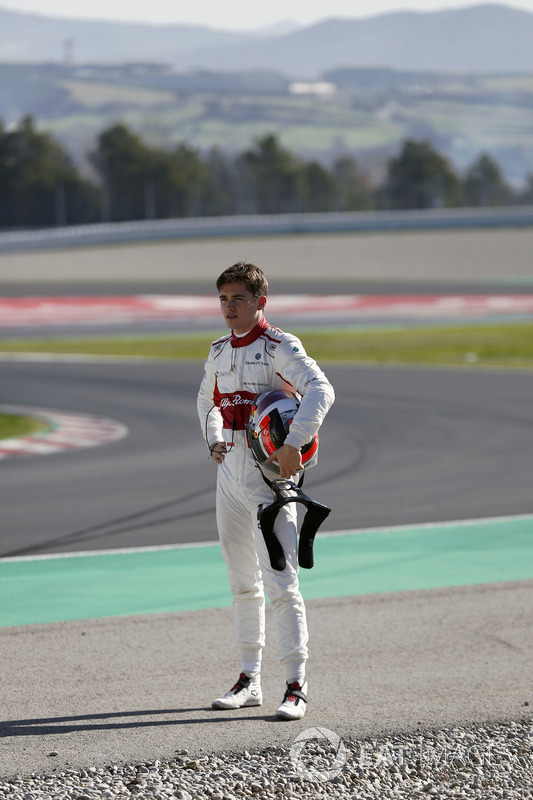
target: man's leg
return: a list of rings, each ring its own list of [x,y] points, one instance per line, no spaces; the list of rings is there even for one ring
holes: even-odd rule
[[[284,570],[278,572],[271,567],[269,555],[260,529],[256,520],[254,527],[256,546],[266,591],[271,602],[278,639],[278,649],[280,660],[284,667],[287,690],[278,715],[288,719],[301,718],[305,712],[307,686],[305,676],[305,667],[308,656],[308,633],[304,601],[299,588],[297,553],[297,524],[295,504],[290,504],[280,509],[276,521],[275,532],[286,556],[286,565]],[[296,694],[287,694],[290,687]],[[281,709],[289,703],[289,709]]]
[[[236,708],[245,705],[261,705],[260,673],[262,651],[265,641],[265,603],[262,576],[255,548],[249,509],[236,495],[240,493],[233,480],[229,480],[221,464],[217,484],[217,522],[222,553],[226,564],[233,598],[235,636],[238,646],[241,665],[241,674],[236,684],[223,698],[219,698],[212,704],[217,708]]]

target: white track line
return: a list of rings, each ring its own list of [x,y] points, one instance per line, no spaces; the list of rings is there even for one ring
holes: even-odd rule
[[[523,520],[530,520],[533,528],[533,514],[522,514],[496,517],[457,520],[394,526],[377,527],[362,529],[323,532],[319,535],[323,537],[356,536],[365,534],[396,533],[413,530],[418,531],[431,531],[433,528],[498,524]],[[48,560],[69,558],[117,555],[128,555],[138,553],[148,553],[197,548],[216,547],[220,543],[217,541],[205,541],[148,546],[102,550],[70,552],[0,558],[0,563]]]

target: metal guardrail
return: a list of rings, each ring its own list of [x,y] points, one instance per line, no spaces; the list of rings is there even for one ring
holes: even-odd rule
[[[449,209],[367,212],[321,213],[192,218],[93,224],[44,229],[15,231],[0,233],[0,252],[23,251],[156,240],[234,236],[250,236],[280,234],[392,231],[512,227],[533,226],[533,206],[503,208]]]

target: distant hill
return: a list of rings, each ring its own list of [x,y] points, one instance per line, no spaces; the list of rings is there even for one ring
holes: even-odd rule
[[[181,67],[194,61],[213,69],[217,64],[229,69],[273,67],[291,76],[314,77],[326,70],[344,66],[382,66],[409,70],[470,71],[481,72],[530,71],[533,67],[533,13],[517,10],[503,5],[487,4],[463,9],[435,12],[405,12],[385,14],[361,20],[345,19],[330,19],[270,41],[241,44],[237,49],[219,46],[199,50],[177,59]]]
[[[134,24],[66,19],[18,13],[0,9],[0,61],[59,61],[70,58],[78,62],[94,62],[155,61],[168,63],[179,69],[200,68],[225,71],[255,69],[275,70],[296,78],[311,78],[338,67],[377,66],[411,70],[509,72],[533,70],[533,13],[497,4],[483,4],[466,8],[435,12],[404,12],[383,14],[363,19],[328,19],[314,25],[287,31],[287,25],[255,32],[223,31],[203,26]]]
[[[55,17],[11,11],[0,7],[0,61],[62,61],[65,55],[65,43],[70,42],[69,49],[76,62],[96,62],[117,63],[136,60],[175,63],[176,59],[196,49],[233,45],[244,41],[245,37],[241,32],[222,31],[199,25],[153,25]],[[264,35],[265,42],[270,38],[270,31]]]

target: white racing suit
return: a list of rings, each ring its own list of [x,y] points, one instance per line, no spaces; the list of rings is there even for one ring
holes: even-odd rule
[[[273,570],[257,518],[259,505],[272,503],[275,494],[264,481],[248,446],[245,428],[253,401],[257,394],[274,389],[285,389],[301,396],[301,402],[285,442],[299,449],[314,437],[334,399],[333,388],[314,360],[308,358],[298,338],[270,326],[263,318],[253,330],[241,337],[230,334],[212,343],[198,397],[198,411],[203,433],[209,446],[219,442],[227,444],[227,454],[217,470],[217,523],[222,552],[227,568],[233,600],[236,639],[240,649],[241,670],[260,670],[261,652],[265,642],[265,590],[271,602],[277,634],[279,658],[285,667],[287,680],[292,680],[295,667],[306,662],[308,637],[305,610],[298,580],[296,503],[290,503],[281,509],[276,520],[275,533],[287,557],[284,571]]]

